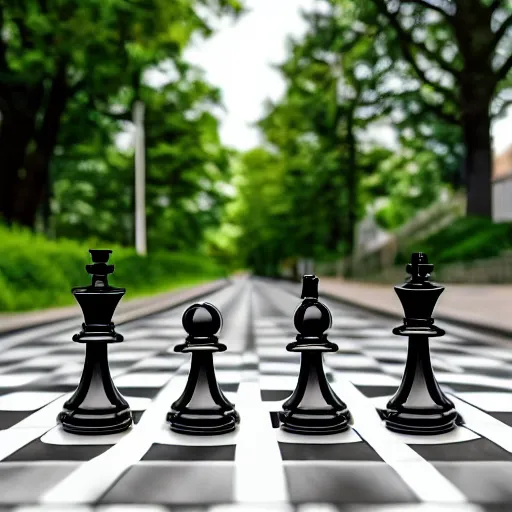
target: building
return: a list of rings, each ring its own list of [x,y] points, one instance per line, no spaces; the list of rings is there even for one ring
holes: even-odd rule
[[[495,158],[493,169],[493,218],[494,222],[512,221],[512,144],[507,150]]]

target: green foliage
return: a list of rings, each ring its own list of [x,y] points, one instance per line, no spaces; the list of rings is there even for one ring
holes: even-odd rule
[[[217,221],[220,196],[210,183],[226,179],[225,152],[218,139],[217,120],[210,111],[220,100],[219,92],[204,81],[199,72],[183,61],[183,52],[193,38],[210,36],[217,17],[240,14],[242,7],[240,0],[120,0],[75,2],[68,0],[23,0],[12,2],[0,1],[0,152],[3,156],[0,177],[0,216],[8,223],[17,223],[33,227],[38,212],[50,233],[69,237],[98,236],[122,243],[131,243],[133,229],[130,213],[133,209],[133,155],[121,152],[116,146],[116,137],[132,119],[132,107],[140,99],[146,104],[149,235],[151,248],[195,249],[203,241],[203,231]],[[155,83],[155,75],[168,80],[168,84]],[[208,162],[217,170],[216,174],[204,168]],[[175,226],[188,226],[180,232]]]
[[[510,51],[512,40],[512,3],[504,0],[454,0],[439,2],[420,0],[405,2],[386,0],[370,0],[360,3],[359,20],[369,28],[381,28],[375,38],[375,44],[383,58],[392,64],[387,83],[393,83],[389,95],[402,114],[396,122],[402,125],[402,118],[409,124],[414,136],[419,138],[422,126],[431,121],[424,116],[434,116],[437,120],[433,128],[427,125],[430,134],[442,142],[441,133],[447,128],[459,138],[458,147],[464,142],[463,150],[456,153],[463,168],[467,187],[479,192],[467,194],[467,213],[492,218],[492,146],[490,130],[492,119],[503,114],[510,104],[508,97],[512,83],[512,58]],[[453,166],[447,157],[449,166],[446,170],[457,186],[460,173],[453,173]],[[328,3],[345,4],[347,0],[330,0]],[[443,143],[433,150],[440,154]],[[439,122],[447,127],[439,131]],[[464,152],[464,161],[459,158]],[[407,84],[402,80],[408,76]]]
[[[484,0],[443,2],[374,0],[319,0],[304,17],[308,29],[302,38],[290,41],[288,58],[277,67],[286,84],[285,94],[275,103],[269,102],[264,116],[258,123],[264,135],[264,145],[237,157],[220,143],[215,108],[221,104],[221,92],[207,82],[201,72],[184,60],[184,50],[197,36],[209,37],[216,17],[241,13],[241,0],[91,0],[83,3],[69,0],[0,0],[0,155],[0,217],[33,227],[37,213],[40,229],[57,239],[106,240],[123,246],[133,245],[133,152],[120,149],[116,139],[131,120],[135,100],[145,104],[148,239],[153,266],[147,275],[132,273],[138,258],[119,248],[119,256],[126,254],[127,281],[154,283],[171,261],[162,251],[172,251],[176,258],[203,250],[228,264],[253,267],[258,273],[275,274],[282,262],[301,257],[323,259],[351,254],[356,224],[370,208],[383,228],[394,229],[435,200],[442,190],[460,187],[464,161],[468,175],[488,172],[485,157],[477,159],[470,149],[490,150],[485,120],[506,107],[512,59],[506,57],[510,40],[510,2]],[[5,280],[39,288],[46,282],[47,264],[29,254],[13,255],[21,269],[0,267],[0,288]],[[54,250],[53,258],[68,272],[55,277],[55,291],[66,284],[82,259],[83,245],[70,243],[76,249]],[[397,144],[387,146],[374,135],[381,123],[394,126]],[[468,236],[463,253],[478,253],[488,230],[476,240]],[[0,298],[5,309],[14,308],[21,299],[11,289]],[[157,84],[150,79],[156,74],[165,80]],[[236,192],[232,201],[229,181]]]
[[[237,187],[236,197],[228,209],[225,221],[232,226],[237,225],[239,229],[231,229],[238,252],[236,261],[249,266],[260,274],[272,275],[277,274],[279,261],[296,248],[292,245],[295,238],[289,239],[283,244],[283,235],[292,233],[293,218],[286,188],[284,184],[282,163],[279,158],[261,148],[257,148],[244,154],[235,165],[234,183]]]
[[[426,149],[416,150],[406,147],[399,152],[390,156],[376,164],[373,174],[369,175],[363,179],[363,186],[369,195],[379,199],[382,206],[376,208],[375,219],[382,228],[389,230],[394,230],[412,218],[420,211],[432,204],[439,196],[443,188],[448,186],[443,181],[443,175],[438,156]]]
[[[397,257],[397,263],[406,263],[411,253],[420,251],[432,255],[438,263],[447,263],[459,261],[468,261],[498,256],[502,251],[512,248],[512,223],[506,223],[494,224],[487,219],[479,217],[468,217],[458,219],[449,226],[435,234],[401,252]]]
[[[391,230],[401,225],[405,222],[408,217],[407,210],[401,207],[401,205],[390,201],[387,205],[379,209],[375,214],[375,220],[379,226],[387,230]]]
[[[156,89],[145,86],[139,91],[146,107],[145,119],[146,129],[146,205],[149,247],[151,251],[160,249],[179,250],[197,250],[203,245],[206,231],[218,225],[225,200],[222,184],[230,180],[228,150],[222,146],[218,133],[218,121],[208,110],[210,104],[217,104],[220,92],[205,82],[197,69],[182,63],[177,72],[176,80]],[[103,119],[98,124],[97,128],[86,134],[81,145],[66,144],[62,146],[62,152],[54,158],[52,168],[53,189],[52,210],[54,214],[53,232],[58,236],[81,238],[93,236],[126,245],[133,244],[134,159],[131,151],[121,152],[113,143],[116,128]],[[75,118],[71,111],[69,121]]]
[[[358,161],[359,142],[355,133],[368,124],[357,109],[364,103],[363,89],[380,80],[380,72],[376,70],[377,60],[371,40],[356,37],[351,25],[354,20],[351,12],[340,13],[332,10],[326,14],[316,10],[304,15],[309,30],[301,41],[290,41],[289,57],[279,68],[287,84],[286,93],[279,103],[267,105],[267,113],[259,123],[271,147],[267,160],[263,159],[257,163],[260,175],[267,174],[278,192],[274,198],[254,178],[251,159],[255,154],[245,156],[245,171],[248,176],[246,187],[254,186],[252,194],[265,195],[265,199],[257,204],[249,199],[245,202],[246,219],[261,218],[270,229],[251,229],[250,243],[242,246],[258,245],[257,259],[250,262],[261,271],[266,265],[273,270],[280,261],[296,257],[323,258],[328,254],[345,254],[351,251],[356,221],[363,211],[360,198],[359,175],[362,169]],[[363,62],[375,72],[366,78],[355,78],[355,68]],[[276,211],[275,201],[281,202],[280,211]],[[274,235],[270,234],[276,225],[279,229]],[[246,222],[241,218],[242,226],[246,229]],[[251,194],[245,193],[241,196],[250,198]],[[369,117],[379,115],[374,111]],[[270,207],[260,207],[268,202]]]
[[[85,265],[91,261],[87,249],[94,246],[67,240],[50,241],[41,235],[33,234],[27,230],[0,228],[0,244],[2,248],[2,257],[0,261],[0,311],[16,311],[71,304],[74,301],[69,289],[88,283],[89,277],[85,270]],[[203,254],[156,252],[144,258],[136,254],[134,250],[105,244],[100,246],[114,249],[111,260],[117,267],[111,279],[112,284],[127,288],[127,298],[142,294],[167,290],[177,286],[189,284],[223,276],[224,272],[222,268]]]
[[[240,253],[246,255],[246,263],[262,273],[274,270],[281,262],[303,257],[325,260],[331,257],[343,257],[352,252],[356,224],[371,207],[382,227],[393,229],[436,200],[443,188],[457,187],[462,157],[461,130],[441,118],[431,103],[428,88],[422,85],[411,68],[403,65],[400,44],[391,28],[383,25],[378,13],[369,1],[363,6],[350,0],[325,0],[303,15],[308,29],[300,40],[290,40],[287,60],[277,67],[286,83],[286,92],[277,103],[268,102],[266,114],[259,122],[268,145],[243,155],[238,188],[237,209],[230,221],[240,226],[242,233],[238,238]],[[379,123],[388,124],[392,121],[398,143],[392,148],[370,135],[378,131]],[[443,113],[453,112],[453,103],[445,103]]]

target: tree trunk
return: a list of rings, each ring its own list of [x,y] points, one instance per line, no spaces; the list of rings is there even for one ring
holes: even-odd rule
[[[14,207],[14,218],[21,224],[33,228],[37,211],[42,201],[44,192],[48,182],[50,162],[56,145],[61,121],[68,99],[68,90],[66,82],[66,72],[65,67],[61,65],[53,81],[43,121],[35,137],[36,147],[27,157],[25,162],[26,176],[16,197]]]
[[[2,122],[0,126],[0,157],[1,161],[0,184],[0,215],[9,225],[16,220],[14,210],[14,203],[17,192],[23,181],[22,171],[27,149],[34,135],[36,118],[42,101],[44,90],[42,84],[32,88],[18,87],[3,90],[4,102],[8,105],[2,112]]]
[[[491,123],[489,114],[495,80],[491,57],[489,53],[494,37],[492,29],[492,14],[484,2],[478,1],[456,0],[457,14],[454,18],[454,29],[458,47],[463,59],[464,65],[459,78],[461,117],[466,154],[465,163],[465,181],[467,192],[467,214],[492,218],[492,146],[490,132]]]
[[[492,145],[490,133],[490,118],[488,110],[480,112],[463,114],[462,120],[466,152],[465,171],[465,178],[467,190],[467,215],[471,215],[492,218]]]
[[[16,192],[16,188],[18,184],[27,146],[31,138],[31,131],[27,125],[20,120],[16,121],[4,120],[2,124],[2,132],[0,136],[0,158],[2,162],[0,176],[0,215],[8,225],[14,221],[14,199]]]

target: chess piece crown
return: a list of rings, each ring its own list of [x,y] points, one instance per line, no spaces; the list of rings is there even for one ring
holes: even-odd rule
[[[57,420],[67,432],[84,435],[97,435],[117,433],[127,429],[134,423],[129,405],[113,383],[109,368],[107,344],[124,340],[123,336],[117,333],[112,319],[116,306],[125,293],[125,289],[112,287],[108,283],[108,275],[113,273],[115,266],[107,264],[112,250],[89,250],[94,264],[86,265],[86,270],[93,278],[90,286],[73,288],[72,293],[83,311],[84,319],[81,332],[73,336],[73,341],[86,344],[85,359],[82,375],[78,386],[71,398],[64,403],[63,409],[58,415]]]
[[[435,326],[432,315],[436,302],[445,288],[429,281],[434,266],[428,263],[428,256],[423,253],[413,253],[406,269],[411,276],[407,282],[394,288],[404,308],[405,317],[403,325],[392,330],[394,334],[409,337],[406,363],[401,383],[397,391],[387,404],[385,409],[380,409],[379,413],[389,430],[407,435],[432,435],[445,433],[454,429],[462,420],[449,398],[444,394],[435,377],[430,358],[429,338],[445,335],[445,331]]]
[[[108,275],[114,273],[114,264],[106,265],[113,250],[89,250],[94,264],[91,264],[86,265],[86,269],[89,274],[92,275],[92,286],[96,288],[105,288],[109,287],[108,280]]]
[[[444,290],[444,287],[430,281],[430,276],[435,266],[428,262],[428,256],[424,253],[419,252],[411,254],[411,262],[406,266],[406,270],[410,277],[403,285],[395,286],[394,289],[401,303],[404,310],[404,324],[394,329],[393,333],[398,335],[407,336],[414,334],[422,334],[431,337],[443,336],[446,332],[434,325],[434,320],[432,314],[438,299]]]
[[[82,309],[84,320],[81,332],[73,337],[73,341],[82,342],[94,341],[117,342],[123,341],[123,336],[115,332],[112,317],[119,302],[126,292],[125,288],[118,288],[111,286],[108,282],[108,276],[114,272],[114,265],[108,263],[112,250],[97,250],[89,249],[93,263],[86,265],[86,270],[91,276],[91,285],[84,287],[77,287],[72,289],[72,293]]]

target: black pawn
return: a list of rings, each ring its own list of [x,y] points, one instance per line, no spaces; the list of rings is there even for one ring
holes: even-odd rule
[[[191,305],[184,313],[182,320],[183,326],[188,335],[185,343],[175,347],[175,352],[186,353],[191,352],[191,365],[187,383],[184,391],[180,398],[173,403],[167,417],[171,430],[182,434],[199,435],[214,435],[227,433],[233,431],[240,420],[239,416],[233,405],[224,395],[217,382],[213,362],[213,353],[226,351],[226,346],[218,341],[217,334],[222,326],[222,317],[220,312],[214,305],[207,303]]]
[[[77,434],[110,434],[124,431],[132,425],[132,414],[128,404],[116,388],[111,378],[108,360],[107,345],[111,343],[122,342],[124,337],[116,332],[112,319],[116,307],[125,293],[125,289],[111,287],[106,276],[114,272],[114,266],[107,264],[111,250],[90,250],[94,264],[86,266],[87,272],[92,275],[91,287],[73,288],[72,292],[83,311],[84,321],[81,333],[73,335],[73,341],[86,344],[85,364],[80,382],[77,389],[71,398],[65,402],[63,411],[58,415],[57,420],[66,431]]]
[[[312,274],[303,276],[302,302],[297,309],[294,316],[294,325],[299,333],[296,337],[296,342],[290,343],[287,347],[288,352],[301,352],[301,359],[299,377],[296,388],[291,396],[283,405],[283,409],[279,414],[282,430],[298,434],[332,434],[344,431],[348,428],[351,416],[346,406],[333,391],[326,378],[323,365],[323,352],[337,352],[338,346],[328,341],[325,332],[332,326],[332,318],[329,310],[325,305],[318,301],[318,278]]]
[[[423,253],[413,253],[410,262],[405,269],[412,277],[404,284],[394,288],[403,306],[405,315],[403,325],[392,330],[394,334],[409,337],[407,359],[402,381],[398,391],[388,403],[385,410],[379,411],[388,429],[399,433],[423,435],[439,434],[451,431],[461,420],[453,404],[443,393],[435,377],[430,359],[429,338],[443,336],[445,331],[435,326],[432,315],[436,302],[445,288],[429,281],[434,266],[428,263],[427,255]]]

